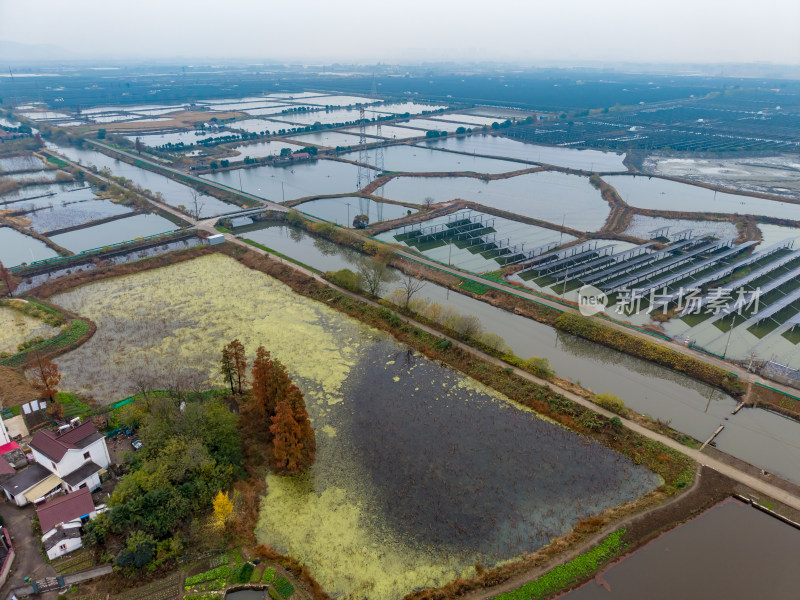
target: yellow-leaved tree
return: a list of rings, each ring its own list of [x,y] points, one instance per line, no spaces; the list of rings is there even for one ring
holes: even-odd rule
[[[229,524],[232,520],[234,509],[233,503],[229,496],[229,493],[220,491],[213,500],[213,524],[216,529],[227,530]]]

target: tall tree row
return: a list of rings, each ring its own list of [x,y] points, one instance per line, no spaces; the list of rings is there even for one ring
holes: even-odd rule
[[[250,398],[242,403],[240,410],[240,427],[251,439],[269,446],[271,450],[271,461],[276,471],[286,474],[296,474],[308,468],[314,462],[316,451],[315,433],[310,423],[302,392],[292,381],[284,366],[272,359],[270,353],[260,345],[250,370],[251,378]],[[237,339],[223,348],[220,364],[222,373],[234,394],[237,388],[241,392],[246,370],[246,362],[243,346]]]

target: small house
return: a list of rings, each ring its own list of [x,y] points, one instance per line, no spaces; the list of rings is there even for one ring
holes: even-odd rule
[[[48,556],[51,560],[57,557],[72,551],[82,546],[80,528],[91,519],[95,518],[98,512],[95,507],[89,488],[84,488],[75,492],[46,502],[37,508],[37,516],[43,533],[42,541]]]
[[[76,418],[70,425],[56,432],[43,430],[36,433],[29,444],[36,462],[64,481],[64,491],[73,491],[87,487],[91,490],[97,489],[101,483],[100,477],[111,462],[104,435],[97,430],[92,422],[81,423]]]
[[[7,498],[13,501],[19,506],[24,506],[29,503],[41,502],[48,497],[62,491],[64,483],[59,477],[38,463],[35,463],[0,484]]]

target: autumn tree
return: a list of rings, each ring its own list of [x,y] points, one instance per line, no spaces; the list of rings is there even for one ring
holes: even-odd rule
[[[288,474],[294,474],[300,472],[303,467],[303,440],[300,426],[295,419],[292,409],[288,400],[284,398],[278,402],[275,413],[271,418],[270,431],[273,437],[272,446],[276,469],[280,472]]]
[[[212,501],[213,511],[213,517],[212,521],[214,528],[225,531],[228,527],[233,517],[234,510],[234,506],[228,492],[219,491]]]
[[[251,368],[252,384],[252,390],[251,399],[242,406],[241,411],[243,427],[259,439],[265,440],[269,438],[269,426],[271,418],[275,413],[278,400],[284,398],[292,380],[279,362],[273,361],[269,353],[263,346],[259,346]]]
[[[5,285],[5,290],[7,295],[11,296],[18,286],[10,271],[0,262],[0,279]]]
[[[244,345],[236,338],[223,348],[223,361],[227,359],[229,363],[231,388],[232,392],[237,391],[240,395],[243,390],[243,382],[246,376],[247,363]],[[224,371],[222,375],[227,375]],[[234,382],[236,389],[234,391]]]
[[[228,347],[227,345],[222,348],[222,354],[220,362],[220,371],[226,381],[229,385],[233,395],[235,392],[234,386],[235,374],[233,364]]]
[[[36,385],[42,390],[45,397],[52,401],[57,391],[57,387],[61,379],[61,375],[56,364],[47,359],[43,359],[39,356],[37,360],[37,369],[35,373]]]

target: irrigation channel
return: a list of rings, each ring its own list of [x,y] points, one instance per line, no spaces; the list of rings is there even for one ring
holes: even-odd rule
[[[735,416],[730,414],[738,404],[735,399],[710,386],[667,368],[601,346],[427,281],[419,295],[463,313],[478,316],[487,331],[500,335],[514,352],[521,357],[537,356],[546,357],[560,376],[575,381],[597,393],[610,392],[622,398],[630,408],[640,413],[671,422],[673,428],[700,440],[706,440],[721,423],[726,427],[715,440],[715,445],[722,451],[800,484],[800,423],[763,409],[741,410]],[[235,230],[236,234],[264,245],[323,272],[355,267],[361,254],[287,225],[256,225]],[[395,287],[389,285],[386,292],[387,297]]]

